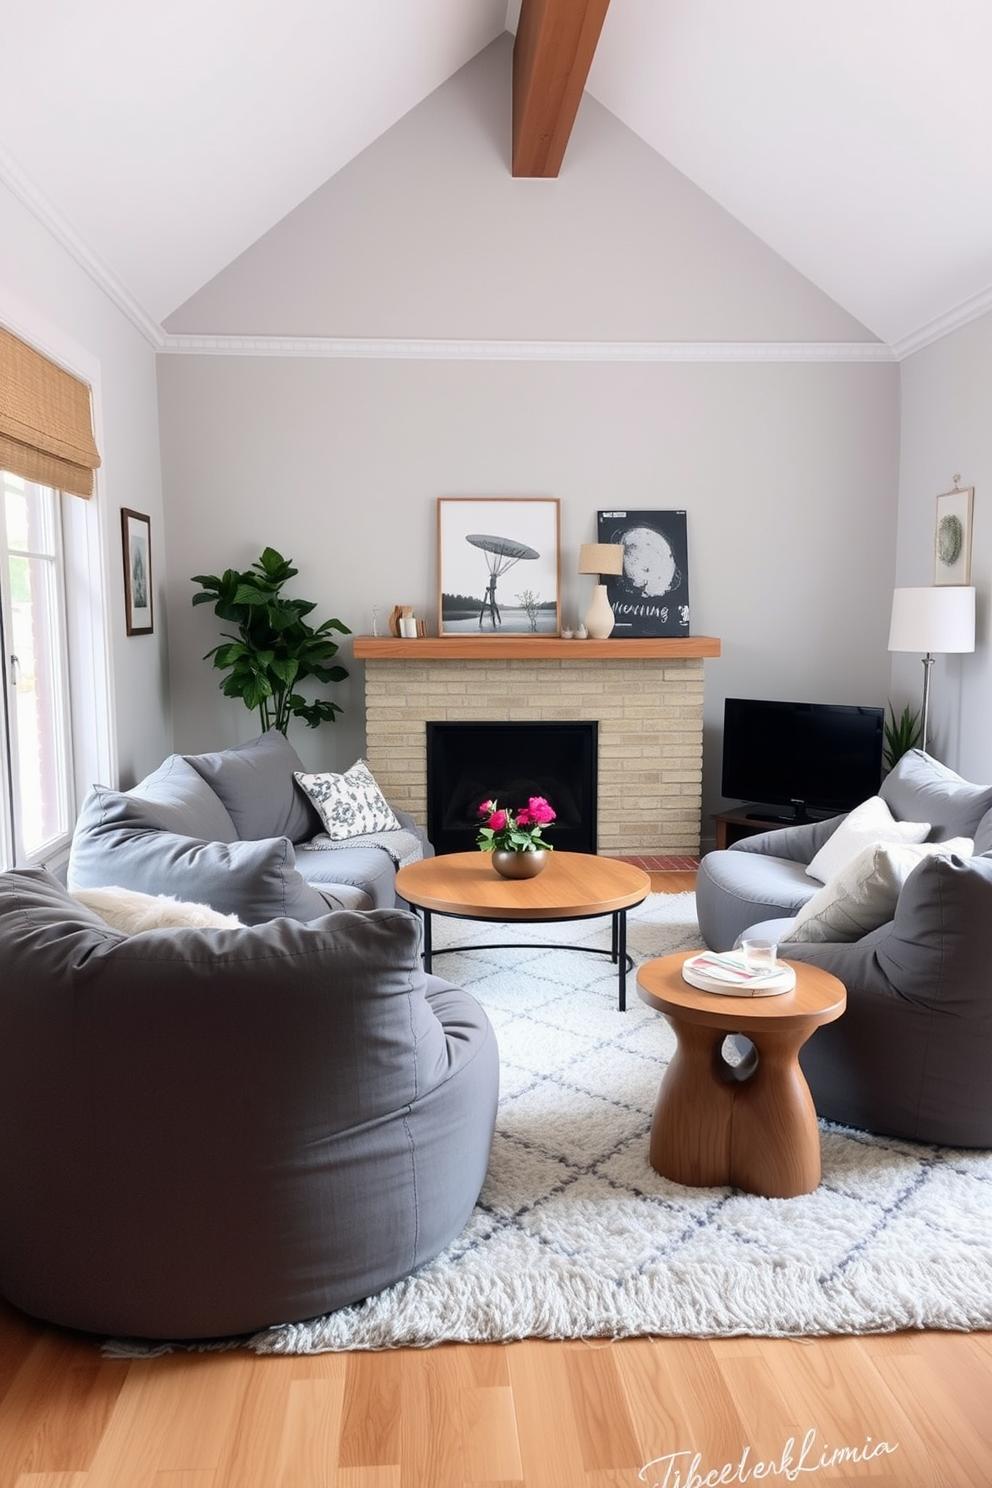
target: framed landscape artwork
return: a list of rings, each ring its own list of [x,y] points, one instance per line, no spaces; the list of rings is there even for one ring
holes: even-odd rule
[[[559,635],[560,629],[560,499],[519,497],[497,498],[438,498],[438,533],[439,635]]]
[[[938,496],[936,500],[934,586],[970,585],[972,523],[974,487],[950,491]]]
[[[126,628],[128,635],[150,634],[153,630],[151,554],[150,541],[150,518],[133,510],[121,509]]]
[[[687,637],[690,633],[687,521],[686,510],[603,510],[597,513],[597,542],[624,545],[623,572],[606,578],[607,593],[614,616],[614,638]]]

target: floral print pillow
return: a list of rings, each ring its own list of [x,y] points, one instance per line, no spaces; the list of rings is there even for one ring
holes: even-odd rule
[[[345,774],[293,772],[295,780],[312,802],[322,819],[326,833],[333,840],[338,841],[375,832],[401,830],[401,824],[386,801],[365,761],[360,758]]]

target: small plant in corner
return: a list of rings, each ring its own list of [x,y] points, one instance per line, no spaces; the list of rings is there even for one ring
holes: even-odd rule
[[[890,771],[904,754],[919,746],[921,742],[922,728],[919,710],[912,711],[907,703],[898,718],[890,701],[888,705],[889,715],[884,722],[883,735],[884,740],[883,753],[883,762]]]
[[[191,580],[202,587],[192,600],[192,605],[211,604],[218,618],[233,625],[236,633],[224,632],[225,639],[205,655],[220,670],[229,673],[219,685],[226,696],[240,699],[249,710],[258,710],[263,732],[274,728],[285,734],[291,717],[301,718],[310,728],[334,719],[342,708],[326,698],[309,701],[296,689],[309,677],[325,685],[343,680],[349,674],[343,666],[331,662],[339,649],[330,632],[352,633],[339,619],[327,619],[314,628],[307,619],[316,607],[315,603],[283,596],[283,586],[299,572],[290,561],[268,546],[247,571],[228,569],[221,575],[197,574]]]

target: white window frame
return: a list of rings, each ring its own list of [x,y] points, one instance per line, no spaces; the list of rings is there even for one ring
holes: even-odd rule
[[[5,812],[3,840],[7,845],[7,854],[15,863],[44,863],[67,853],[75,817],[76,801],[72,717],[69,680],[70,654],[66,609],[67,580],[63,534],[64,494],[31,482],[23,483],[41,491],[51,520],[51,551],[14,550],[30,562],[47,565],[52,586],[46,581],[37,594],[39,603],[48,595],[54,602],[53,611],[42,624],[49,626],[49,645],[57,657],[53,675],[46,679],[52,683],[53,738],[57,764],[58,817],[62,828],[46,841],[28,846],[24,840],[23,813],[17,797],[16,784],[20,779],[16,686],[20,655],[14,621],[14,601],[6,581],[0,610],[0,630],[2,634],[6,680],[5,748],[11,765],[3,771],[10,779]],[[9,575],[10,535],[4,522],[0,547],[5,581]]]
[[[114,784],[118,777],[112,656],[110,586],[108,582],[110,535],[102,468],[96,472],[94,495],[90,499],[61,495],[68,656],[69,706],[72,728],[74,797],[80,803],[93,783]],[[93,354],[0,284],[0,324],[90,386],[95,440],[98,448],[104,450],[100,362]],[[63,878],[68,856],[68,841],[56,846],[42,859],[43,866]],[[0,727],[6,731],[8,718],[0,696]],[[8,744],[5,731],[0,740],[5,751]]]

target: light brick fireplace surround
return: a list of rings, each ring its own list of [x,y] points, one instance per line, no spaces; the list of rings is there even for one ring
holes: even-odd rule
[[[704,658],[720,655],[720,640],[712,638],[598,641],[548,638],[463,636],[409,640],[356,637],[353,654],[366,665],[367,761],[388,800],[426,825],[426,723],[452,721],[541,721],[594,720],[599,723],[598,782],[598,850],[605,855],[697,855],[700,842]]]

